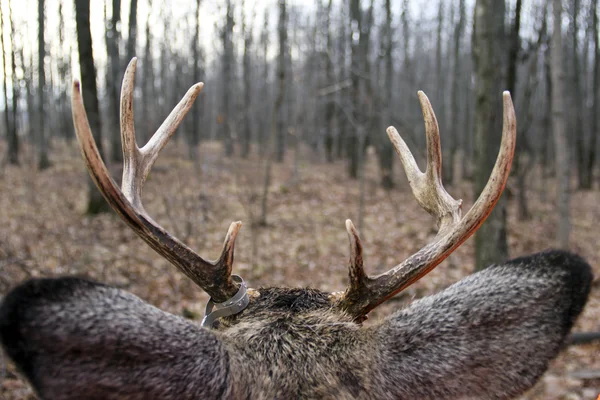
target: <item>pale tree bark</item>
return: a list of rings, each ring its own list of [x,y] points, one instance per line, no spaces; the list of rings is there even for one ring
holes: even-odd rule
[[[11,29],[11,62],[12,84],[13,97],[12,98],[12,120],[11,131],[8,132],[8,162],[14,165],[19,165],[19,154],[20,144],[18,134],[18,107],[20,87],[20,83],[17,75],[16,58],[16,33],[15,24],[12,15],[12,6],[10,0],[8,0],[8,16]]]
[[[120,58],[119,53],[120,33],[118,28],[121,20],[121,0],[112,0],[112,14],[109,21],[107,17],[106,42],[108,61],[106,73],[106,85],[108,93],[109,118],[108,129],[110,140],[110,152],[111,160],[117,162],[122,162],[122,154],[119,115],[119,99],[121,75],[120,69]]]
[[[570,197],[569,148],[566,129],[564,98],[565,94],[565,78],[563,66],[563,43],[561,22],[562,18],[562,0],[553,0],[553,30],[551,42],[551,63],[552,85],[552,126],[554,137],[557,184],[557,212],[558,216],[557,237],[557,244],[562,248],[568,248],[570,232]]]
[[[77,29],[77,40],[79,52],[79,60],[81,75],[82,94],[90,126],[101,157],[104,158],[103,143],[96,83],[96,73],[93,56],[92,45],[92,39],[90,27],[90,0],[75,0],[76,21]],[[108,205],[90,178],[88,178],[88,184],[89,194],[87,212],[89,214],[96,214],[110,210]]]
[[[200,12],[201,0],[197,0],[196,3],[195,28],[195,33],[192,42],[192,55],[194,64],[193,69],[193,82],[200,82],[201,67],[200,44]],[[197,150],[200,139],[200,106],[199,102],[192,105],[192,125],[191,132],[189,136],[189,147],[188,145],[190,159],[197,160]]]
[[[142,87],[142,97],[143,101],[142,110],[142,120],[143,132],[137,133],[141,136],[143,143],[147,142],[154,126],[153,121],[151,105],[155,105],[157,100],[154,91],[155,84],[154,79],[154,74],[151,44],[152,40],[151,29],[150,30],[151,23],[150,19],[152,12],[152,0],[149,0],[148,5],[148,15],[146,21],[146,42],[144,48],[144,57],[142,61],[142,74],[143,78]]]
[[[505,39],[504,19],[505,15],[505,0],[477,0],[475,7],[473,39],[473,56],[475,77],[476,81],[475,86],[475,161],[476,167],[474,189],[476,197],[481,193],[491,173],[500,146],[502,127],[502,85],[504,81],[502,55],[505,49],[504,43]],[[491,214],[475,235],[476,269],[482,269],[494,263],[500,262],[508,258],[508,252],[506,228],[506,197],[502,196]]]
[[[45,112],[44,108],[45,102],[45,68],[44,64],[45,56],[45,35],[44,37],[45,25],[45,4],[44,0],[39,0],[38,5],[38,102],[39,100],[38,109],[38,167],[41,171],[51,166],[48,154],[48,144],[45,129]]]
[[[59,89],[60,93],[59,95],[58,104],[60,123],[60,130],[64,139],[71,141],[74,137],[74,130],[71,113],[71,106],[69,101],[71,85],[71,53],[72,45],[70,44],[66,52],[62,44],[65,40],[66,29],[64,15],[64,2],[68,0],[60,0],[58,8],[58,27],[59,43],[62,43],[59,47],[60,51],[56,58],[58,65]]]
[[[279,91],[278,95],[285,99],[286,85],[286,61],[288,48],[287,15],[287,0],[279,0],[279,22],[278,26],[279,44],[279,48],[277,76],[279,83]],[[276,108],[277,114],[277,121],[276,136],[275,140],[276,144],[275,158],[277,162],[282,162],[285,156],[287,144],[287,122],[288,116],[284,107],[281,106]]]
[[[10,149],[10,145],[12,133],[12,129],[10,109],[9,105],[8,94],[7,82],[8,78],[7,71],[7,53],[5,48],[4,27],[4,20],[3,13],[0,17],[0,40],[2,55],[1,53],[3,65],[3,77],[2,81],[3,87],[4,105],[5,107],[4,112],[5,124],[9,145],[8,154],[7,152],[8,159],[11,164],[18,164],[18,155],[15,157],[12,155]],[[14,157],[15,161],[13,161],[13,157]],[[13,100],[14,103],[14,97]]]

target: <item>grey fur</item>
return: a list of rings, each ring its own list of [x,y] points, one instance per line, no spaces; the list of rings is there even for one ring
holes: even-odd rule
[[[13,290],[0,307],[0,339],[6,351],[43,399],[293,399],[297,398],[366,399],[511,399],[531,387],[558,353],[573,323],[585,304],[592,279],[590,267],[580,257],[561,251],[548,251],[495,266],[470,276],[435,295],[418,300],[373,327],[361,327],[332,303],[328,294],[312,289],[263,288],[242,313],[224,320],[212,330],[203,329],[188,321],[155,308],[126,292],[100,284],[73,278],[29,281]]]

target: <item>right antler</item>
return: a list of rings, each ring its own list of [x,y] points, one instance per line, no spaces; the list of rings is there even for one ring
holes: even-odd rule
[[[436,118],[428,98],[422,91],[418,93],[425,122],[427,142],[427,168],[425,173],[421,172],[408,147],[393,127],[388,128],[387,132],[400,158],[407,175],[409,183],[419,205],[436,218],[439,228],[438,234],[432,242],[389,271],[371,278],[364,272],[362,253],[362,247],[358,233],[350,220],[345,221],[350,241],[351,254],[349,272],[350,284],[339,301],[339,306],[359,321],[365,318],[366,314],[386,300],[418,280],[438,265],[477,230],[491,212],[501,195],[508,178],[513,158],[516,139],[516,122],[514,109],[509,92],[504,92],[503,99],[504,109],[503,132],[500,152],[488,183],[469,212],[461,219],[461,200],[455,200],[447,193],[442,184],[441,172],[442,162],[439,130]]]
[[[138,235],[156,251],[172,263],[194,282],[208,293],[215,302],[220,303],[232,298],[238,291],[238,285],[231,279],[235,240],[241,226],[241,222],[233,222],[228,230],[220,257],[214,262],[205,260],[184,244],[167,232],[150,217],[144,209],[141,198],[143,185],[158,154],[168,141],[192,106],[203,85],[199,83],[191,87],[183,98],[144,147],[140,148],[136,144],[134,125],[133,104],[134,79],[137,61],[135,57],[128,65],[123,81],[121,95],[121,131],[124,162],[122,190],[114,182],[100,156],[89,125],[81,94],[79,81],[74,81],[72,95],[72,111],[75,128],[81,150],[91,177],[107,201],[117,213]]]

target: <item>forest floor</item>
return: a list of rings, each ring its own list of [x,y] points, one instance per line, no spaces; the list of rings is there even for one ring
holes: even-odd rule
[[[143,196],[145,208],[153,218],[203,256],[213,260],[217,255],[230,222],[240,220],[244,223],[236,244],[235,273],[241,274],[251,287],[270,286],[309,286],[328,291],[342,291],[347,281],[348,240],[344,226],[345,219],[351,218],[358,224],[359,182],[348,179],[343,161],[330,164],[319,163],[303,152],[295,178],[291,153],[289,162],[273,165],[273,178],[269,200],[268,227],[252,226],[259,217],[264,165],[255,156],[247,160],[224,158],[218,143],[202,144],[198,163],[187,162],[185,146],[175,143],[166,148],[149,177]],[[71,274],[85,276],[126,289],[164,310],[198,319],[208,297],[166,261],[156,254],[112,213],[91,217],[86,216],[87,174],[75,143],[55,143],[52,152],[53,167],[40,173],[29,162],[20,167],[0,166],[0,298],[14,285],[27,278]],[[363,239],[366,267],[371,274],[383,272],[413,253],[435,236],[435,222],[417,204],[399,167],[395,172],[398,187],[388,192],[380,188],[375,160],[370,155],[365,180]],[[596,399],[600,391],[600,343],[582,346],[570,346],[556,359],[539,384],[521,399]],[[597,229],[600,218],[600,191],[574,193],[571,204],[572,224],[571,249],[588,259],[596,276],[589,302],[574,331],[600,331],[600,242]],[[531,175],[528,196],[532,217],[530,221],[517,218],[516,199],[509,196],[509,247],[511,257],[532,253],[554,246],[556,219],[553,202],[554,183],[541,184]],[[473,272],[474,239],[470,239],[430,274],[373,312],[368,321],[377,321],[416,298],[435,292]],[[10,363],[0,360],[0,400],[35,399],[30,388],[18,375]],[[464,199],[463,210],[468,210],[473,201],[471,183],[465,182],[449,188],[454,197]]]

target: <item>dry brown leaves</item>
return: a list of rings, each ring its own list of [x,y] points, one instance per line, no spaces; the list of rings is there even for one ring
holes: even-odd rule
[[[144,205],[152,217],[206,258],[217,257],[230,221],[242,220],[244,225],[237,241],[235,269],[253,287],[276,285],[314,287],[329,291],[342,290],[346,285],[348,248],[344,222],[347,217],[357,222],[360,184],[347,178],[344,163],[322,164],[309,161],[311,156],[303,153],[299,181],[292,182],[292,161],[274,165],[267,228],[251,223],[259,218],[264,166],[257,156],[246,160],[224,158],[219,144],[211,143],[202,145],[200,162],[193,163],[185,159],[186,150],[182,144],[171,144],[158,160],[145,188]],[[3,168],[0,172],[0,297],[15,284],[29,277],[75,274],[90,277],[128,290],[160,308],[178,314],[201,315],[207,296],[151,250],[112,213],[91,218],[84,215],[87,183],[83,165],[75,144],[55,143],[52,168],[39,173],[31,165]],[[361,234],[365,250],[365,264],[371,274],[385,271],[416,251],[435,235],[435,226],[429,215],[418,207],[400,170],[395,171],[400,186],[389,193],[378,186],[376,162],[371,158],[367,168],[364,229]],[[595,399],[600,391],[600,381],[573,378],[573,371],[600,370],[600,348],[599,344],[567,348],[542,380],[524,399]],[[518,221],[515,200],[510,201],[509,230],[511,257],[527,254],[554,246],[555,216],[551,195],[553,187],[543,188],[532,175],[529,196],[533,220]],[[446,261],[422,280],[372,313],[370,321],[382,318],[412,299],[434,292],[469,274],[473,269],[473,240],[469,240]],[[595,270],[595,276],[600,278],[600,245],[596,229],[600,220],[600,193],[595,192],[575,192],[572,203],[573,228],[572,249],[587,258]],[[10,400],[35,398],[30,389],[16,374],[15,368],[8,364],[5,379],[0,381],[0,398]],[[597,278],[587,308],[575,328],[579,331],[600,331],[600,282]],[[471,185],[467,181],[450,189],[454,197],[465,199],[464,211],[472,204]],[[550,198],[542,202],[540,196],[545,190]]]

